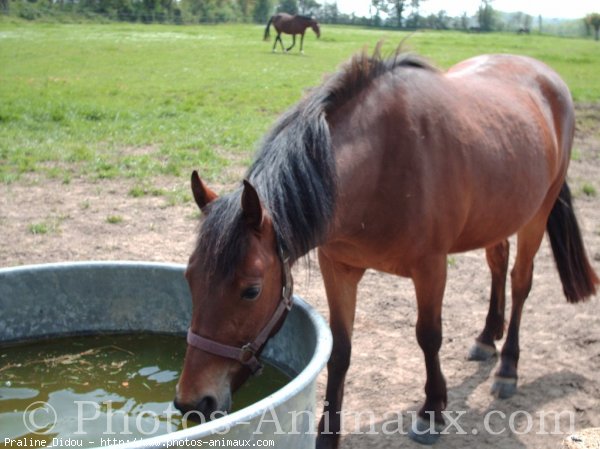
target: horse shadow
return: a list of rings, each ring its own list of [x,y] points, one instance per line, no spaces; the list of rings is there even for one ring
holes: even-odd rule
[[[523,449],[559,447],[562,440],[575,431],[574,427],[576,419],[574,407],[568,410],[551,410],[549,404],[567,395],[571,389],[576,390],[586,382],[586,378],[569,370],[564,370],[542,376],[529,383],[520,385],[515,395],[509,399],[500,399],[496,398],[486,401],[487,406],[479,407],[470,405],[474,391],[483,384],[493,382],[493,371],[496,365],[494,361],[480,362],[475,372],[466,378],[458,385],[448,388],[449,400],[446,412],[446,427],[440,436],[437,446],[446,449],[462,449],[468,447],[476,447],[480,449],[494,449],[498,448]],[[341,449],[382,448],[395,448],[422,449],[426,447],[409,439],[408,433],[418,411],[418,407],[405,409],[394,414],[401,417],[396,428],[389,417],[362,426],[356,431],[351,431],[342,436]],[[532,435],[536,438],[533,442],[527,435]],[[482,403],[481,398],[474,402]]]
[[[285,55],[297,57],[304,57],[308,56],[304,53],[304,51],[301,52],[292,50],[288,51],[284,51],[279,50],[275,51],[269,51],[268,54],[277,55]]]

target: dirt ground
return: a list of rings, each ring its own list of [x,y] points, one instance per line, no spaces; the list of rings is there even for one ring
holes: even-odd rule
[[[459,426],[451,426],[437,447],[452,448],[558,448],[567,434],[589,427],[600,427],[600,317],[598,296],[583,304],[570,305],[565,302],[547,241],[537,256],[532,293],[526,304],[522,323],[519,392],[509,400],[494,399],[489,393],[497,360],[481,364],[466,361],[467,351],[484,324],[489,292],[489,277],[483,251],[452,256],[449,260],[449,273],[444,305],[444,341],[440,356],[449,391],[448,411]],[[74,178],[68,185],[31,175],[13,184],[0,185],[0,267],[60,261],[102,260],[140,260],[185,263],[194,243],[198,216],[194,204],[168,206],[164,197],[133,198],[128,195],[132,181],[92,181]],[[403,434],[424,397],[425,368],[414,333],[416,317],[414,293],[410,281],[370,271],[365,276],[360,288],[351,367],[346,380],[344,449],[419,447]],[[596,271],[600,271],[600,105],[578,107],[578,135],[575,147],[576,153],[569,172],[569,182],[576,195],[575,204],[588,252]],[[327,305],[315,257],[308,270],[305,263],[295,266],[296,292],[327,316]],[[167,190],[188,184],[187,175],[182,179],[168,178],[153,180],[154,185]],[[322,400],[325,378],[324,372],[319,380],[318,401]],[[32,225],[44,224],[47,233],[32,233]],[[583,194],[586,185],[599,193]],[[391,424],[403,417],[403,427]],[[561,413],[557,425],[554,417]]]

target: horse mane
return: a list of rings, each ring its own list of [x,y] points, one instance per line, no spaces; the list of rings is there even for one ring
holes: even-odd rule
[[[417,56],[403,52],[399,49],[389,58],[382,58],[380,42],[371,56],[364,51],[355,56],[319,86],[311,90],[305,97],[283,114],[263,139],[255,160],[245,176],[255,188],[272,219],[279,245],[287,251],[293,262],[323,242],[332,220],[335,205],[337,180],[335,162],[331,146],[331,138],[327,117],[374,82],[378,77],[402,67],[415,67],[430,70],[436,69]],[[247,235],[242,218],[241,203],[242,187],[208,204],[196,250],[205,255],[203,270],[212,273],[216,271],[224,275],[231,274],[244,255],[247,244]]]
[[[435,72],[439,70],[423,58],[413,53],[404,51],[401,43],[390,56],[384,57],[381,50],[384,41],[379,41],[371,56],[365,50],[351,58],[336,74],[326,81],[326,87],[330,92],[328,112],[330,114],[368,87],[379,77],[400,68],[417,68]]]

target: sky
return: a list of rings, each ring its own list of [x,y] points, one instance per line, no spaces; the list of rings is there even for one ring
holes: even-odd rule
[[[492,4],[493,8],[505,12],[512,12],[521,11],[536,17],[541,14],[545,18],[581,18],[592,12],[600,12],[600,0],[572,0],[568,1],[560,0],[495,0]],[[459,16],[466,12],[470,16],[475,14],[481,2],[480,0],[424,0],[420,9],[421,15],[428,15],[444,9],[451,16]],[[338,7],[341,12],[348,13],[354,12],[361,16],[368,16],[370,0],[337,0]],[[334,0],[324,0],[322,1],[333,4]]]

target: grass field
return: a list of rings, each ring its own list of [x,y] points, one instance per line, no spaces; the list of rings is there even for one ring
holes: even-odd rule
[[[200,167],[208,179],[225,181],[221,170],[232,164],[244,165],[249,162],[261,136],[280,113],[300,98],[304,89],[319,83],[325,73],[331,72],[351,55],[366,46],[372,48],[378,40],[385,38],[389,51],[408,34],[398,32],[324,26],[320,41],[310,31],[305,40],[305,55],[271,53],[271,43],[262,42],[263,27],[254,25],[188,26],[132,25],[49,25],[0,22],[0,182],[12,182],[31,172],[68,182],[75,177],[103,178],[130,177],[140,180],[140,186],[156,175],[186,176],[191,168]],[[541,59],[556,69],[568,83],[576,101],[600,102],[600,48],[595,41],[541,36],[521,36],[505,34],[480,35],[431,31],[413,34],[407,46],[445,68],[466,57],[487,52],[505,52],[525,54]],[[151,190],[141,186],[133,195],[153,194]]]

